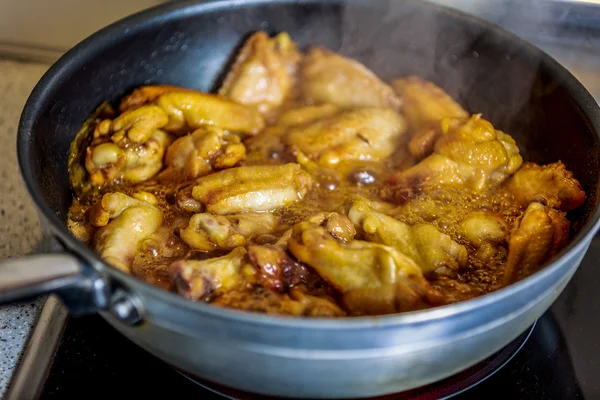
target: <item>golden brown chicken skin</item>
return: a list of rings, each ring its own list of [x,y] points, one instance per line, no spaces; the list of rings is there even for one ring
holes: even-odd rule
[[[67,218],[70,231],[113,267],[191,300],[248,312],[314,318],[332,318],[407,312],[458,302],[488,293],[534,274],[566,245],[572,233],[569,218],[586,202],[586,194],[576,176],[558,159],[544,165],[523,161],[517,141],[474,111],[466,109],[439,86],[416,76],[400,77],[387,83],[358,61],[323,47],[299,47],[287,33],[255,32],[242,45],[216,94],[164,83],[137,87],[121,100],[117,112],[106,102],[86,121],[70,147],[69,174],[75,196]]]
[[[347,58],[323,48],[317,47],[309,51],[302,62],[300,70],[300,90],[305,101],[312,104],[330,103],[345,109],[349,109],[365,107],[370,108],[389,108],[393,110],[398,110],[401,104],[401,100],[390,86],[381,81],[375,74],[363,65],[354,60]]]
[[[410,187],[428,185],[457,185],[481,191],[494,187],[504,181],[521,166],[522,160],[515,142],[510,136],[502,132],[495,130],[493,126],[479,115],[474,115],[467,120],[444,118],[440,123],[441,135],[435,143],[433,153],[409,169],[397,173],[391,178],[390,183],[403,187]]]
[[[335,165],[345,161],[355,160],[362,161],[381,161],[393,153],[399,144],[406,129],[405,120],[397,113],[389,109],[365,108],[344,112],[312,123],[290,128],[284,136],[284,141],[287,145],[296,147],[310,158],[322,165]]]
[[[219,95],[230,98],[240,104],[255,106],[261,113],[266,114],[282,105],[292,90],[296,76],[297,66],[301,57],[294,43],[287,33],[281,33],[270,39],[264,32],[257,32],[248,39],[240,51],[234,64],[219,91]]]
[[[532,202],[518,221],[514,225],[509,242],[509,251],[504,281],[508,284],[514,282],[530,275],[539,269],[543,263],[555,255],[566,243],[568,239],[570,223],[565,217],[564,213],[537,202]]]
[[[532,163],[526,163],[511,177],[506,186],[507,190],[512,193],[517,201],[521,204],[525,206],[534,201],[540,202],[557,209],[564,211],[571,211],[581,206],[585,200],[585,194],[580,183],[576,180],[571,172],[567,170],[564,164],[559,162],[542,166]]]
[[[466,119],[470,115],[459,104],[442,89],[433,83],[416,76],[410,76],[405,78],[394,80],[392,86],[403,102],[402,110],[407,119],[412,130],[416,133],[438,122],[443,118],[448,117]]]

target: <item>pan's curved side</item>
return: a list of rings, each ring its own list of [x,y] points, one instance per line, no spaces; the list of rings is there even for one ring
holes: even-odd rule
[[[452,317],[427,322],[418,326],[392,328],[378,334],[381,348],[371,349],[361,333],[339,332],[329,335],[330,351],[325,342],[322,349],[308,348],[302,344],[314,344],[323,333],[308,329],[280,328],[256,325],[249,335],[235,334],[227,324],[209,317],[181,313],[176,316],[149,292],[142,301],[150,306],[146,322],[138,327],[125,326],[107,312],[101,315],[125,336],[157,357],[198,377],[226,386],[263,395],[303,398],[347,398],[368,397],[400,392],[422,386],[449,377],[487,358],[512,341],[534,323],[553,303],[574,274],[588,246],[576,253],[561,270],[518,296],[527,298],[523,305],[517,301],[496,304],[493,310],[480,309],[461,322]],[[334,350],[341,334],[354,338],[345,350]],[[467,328],[451,333],[447,326],[464,323]],[[256,338],[267,339],[280,345],[266,345]],[[292,337],[294,341],[285,345],[284,337]],[[497,318],[488,318],[489,313],[499,314]],[[211,334],[204,334],[209,326]],[[435,337],[427,341],[422,337]]]

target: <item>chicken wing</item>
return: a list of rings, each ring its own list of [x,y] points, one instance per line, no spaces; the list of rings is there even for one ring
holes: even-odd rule
[[[144,143],[156,129],[162,129],[168,132],[181,135],[206,125],[212,125],[223,129],[252,135],[256,134],[264,128],[265,124],[263,117],[254,107],[237,103],[230,99],[217,95],[165,85],[147,86],[136,90],[121,103],[122,114],[115,118],[114,121],[106,120],[100,123],[105,135],[115,135],[119,137],[126,134],[131,141],[138,143]]]
[[[225,256],[207,259],[208,260],[179,260],[170,265],[170,274],[173,280],[176,290],[183,296],[189,299],[196,300],[202,299],[211,294],[217,295],[235,288],[243,281],[242,270],[243,263],[247,253],[243,247],[238,247]]]
[[[337,106],[330,104],[317,105],[303,106],[287,110],[282,113],[275,125],[267,128],[257,135],[247,139],[244,143],[248,151],[248,155],[246,160],[245,165],[253,165],[269,163],[280,163],[288,154],[287,150],[282,138],[285,132],[291,127],[304,125],[337,114],[340,110]]]
[[[186,133],[190,130],[199,128],[205,125],[213,125],[223,129],[252,135],[256,134],[263,129],[265,125],[263,117],[253,107],[242,105],[221,96],[199,92],[187,91],[183,92],[168,92],[157,98],[156,105],[167,113],[169,120],[164,129],[170,132],[181,133]]]
[[[366,107],[400,109],[401,101],[396,95],[391,87],[383,82],[371,71],[363,65],[356,61],[342,56],[323,48],[317,47],[309,51],[301,64],[300,73],[300,89],[305,100],[312,104],[332,103],[342,108],[347,109]]]
[[[359,314],[366,313],[385,313],[418,309],[432,303],[441,302],[440,296],[425,280],[419,267],[409,258],[389,246],[355,240],[345,244],[336,240],[322,227],[306,221],[296,225],[288,244],[290,250],[295,257],[315,269],[319,275],[343,294],[346,305],[351,312]]]
[[[506,264],[504,280],[507,285],[528,276],[537,271],[542,264],[553,256],[566,244],[569,234],[570,223],[565,217],[565,213],[543,205],[537,202],[532,202],[528,207],[520,219],[516,221],[510,236],[508,259]]]
[[[192,189],[192,197],[202,203],[208,212],[221,215],[252,211],[269,211],[290,204],[303,198],[311,187],[312,182],[310,176],[297,164],[291,163],[286,165],[268,166],[257,166],[237,167],[214,173],[198,179]]]
[[[162,212],[155,206],[156,200],[153,195],[144,192],[136,193],[136,199],[119,192],[105,194],[99,203],[90,210],[90,222],[95,226],[100,227],[96,233],[94,239],[93,246],[104,260],[122,271],[129,273],[140,242],[158,230],[162,223]]]
[[[287,33],[281,33],[272,38],[263,32],[257,32],[248,39],[239,53],[235,62],[219,91],[220,96],[228,97],[241,104],[256,106],[259,111],[264,114],[280,106],[290,93],[295,77],[298,63],[301,57],[295,44]]]
[[[353,160],[368,161],[380,161],[391,155],[398,146],[406,130],[406,122],[400,115],[389,109],[364,108],[342,113],[329,118],[319,120],[313,123],[290,128],[284,137],[284,142],[290,146],[294,146],[321,165],[335,165],[343,161]]]
[[[158,179],[174,181],[194,179],[208,174],[215,170],[224,169],[234,166],[245,157],[246,149],[237,135],[226,135],[222,129],[211,126],[206,126],[196,130],[190,134],[175,140],[167,150],[165,160],[166,169],[159,174]]]
[[[269,213],[250,213],[237,215],[233,215],[225,217],[206,213],[200,213],[191,217],[188,226],[180,231],[180,237],[191,249],[199,251],[230,250],[237,247],[246,245],[246,240],[258,235],[271,232],[275,229],[277,221],[275,217]]]
[[[474,115],[467,120],[443,118],[441,122],[442,136],[436,141],[434,153],[407,170],[402,171],[391,177],[391,183],[405,188],[441,185],[457,185],[480,191],[494,187],[504,181],[522,165],[522,158],[514,141],[510,136],[500,131],[496,131],[490,123],[482,119],[480,115]]]
[[[506,187],[514,196],[521,205],[525,206],[534,201],[540,202],[557,209],[564,211],[570,211],[579,207],[585,202],[585,194],[580,183],[574,177],[572,172],[568,171],[563,163],[559,162],[542,166],[532,163],[525,163],[507,182]]]
[[[248,247],[249,260],[257,272],[257,281],[265,287],[275,291],[281,292],[285,291],[294,286],[306,282],[311,273],[307,267],[290,256],[287,252],[285,246],[276,244],[274,245],[253,245]]]
[[[348,217],[363,234],[368,241],[387,245],[393,248],[412,259],[426,275],[452,275],[461,267],[465,267],[468,262],[468,254],[465,247],[457,243],[449,236],[441,232],[431,225],[427,224],[419,224],[411,226],[373,209],[365,199],[355,199],[348,202]]]
[[[273,232],[277,229],[277,218],[272,213],[262,212],[246,212],[241,214],[228,215],[226,217],[231,224],[234,230],[246,238],[252,238],[261,235]]]
[[[100,186],[126,181],[132,183],[136,183],[148,180],[158,173],[163,166],[163,157],[166,149],[172,140],[168,134],[158,128],[152,132],[147,140],[142,143],[133,142],[126,135],[116,135],[110,136],[98,133],[86,151],[85,167],[93,184]]]
[[[339,241],[346,243],[354,239],[357,232],[353,224],[345,215],[334,212],[328,213],[323,212],[311,215],[298,222],[302,222],[304,221],[325,228],[327,232]],[[283,233],[276,242],[275,245],[284,248],[286,247],[294,229],[293,225]]]
[[[204,207],[202,203],[193,198],[192,193],[193,188],[193,184],[185,186],[175,189],[175,201],[179,209],[185,212],[192,213],[199,213],[204,211]]]
[[[169,92],[197,92],[195,90],[178,86],[168,85],[150,85],[139,87],[133,90],[133,92],[122,99],[119,105],[119,110],[122,114],[129,110],[135,109],[154,102],[162,95]]]
[[[454,117],[464,119],[468,118],[469,114],[451,97],[442,89],[431,82],[422,79],[416,76],[410,76],[405,78],[394,80],[391,85],[403,102],[402,110],[408,121],[411,130],[416,133],[445,117]]]
[[[498,215],[492,212],[486,211],[476,211],[469,214],[461,224],[460,231],[463,237],[476,251],[477,258],[485,262],[490,262],[495,255],[499,253],[500,249],[505,247],[508,240],[509,232],[509,228],[506,221]]]
[[[245,246],[246,238],[235,231],[226,217],[204,213],[200,213],[191,217],[188,227],[180,231],[180,237],[192,250],[203,251],[207,252],[215,250],[230,250],[240,246]]]

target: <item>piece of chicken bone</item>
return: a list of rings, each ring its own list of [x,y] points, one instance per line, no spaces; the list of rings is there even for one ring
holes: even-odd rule
[[[223,215],[247,212],[271,211],[290,204],[303,198],[309,190],[312,184],[312,179],[298,164],[290,163],[285,165],[265,166],[253,166],[237,167],[217,172],[198,179],[192,189],[192,195],[194,199],[203,204],[207,212],[214,214]]]
[[[94,248],[106,262],[125,272],[129,273],[140,243],[159,229],[162,223],[162,212],[155,205],[157,200],[152,194],[145,192],[138,192],[131,197],[120,192],[106,193],[99,202],[90,209],[90,223],[99,228],[95,234],[93,244]]]

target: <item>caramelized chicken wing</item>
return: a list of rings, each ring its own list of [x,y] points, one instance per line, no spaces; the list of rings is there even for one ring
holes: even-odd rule
[[[493,126],[478,115],[474,115],[467,120],[445,118],[441,121],[442,135],[435,143],[434,153],[410,168],[394,175],[391,179],[391,183],[403,187],[411,187],[445,185],[457,185],[480,191],[493,187],[505,180],[521,166],[522,158],[514,141],[509,135],[495,130]]]
[[[277,220],[271,213],[251,213],[227,216],[227,217],[205,213],[200,213],[191,217],[188,226],[184,229],[180,231],[180,237],[191,249],[199,251],[230,250],[237,247],[246,245],[246,240],[258,235],[272,232],[276,227]]]
[[[256,106],[261,113],[266,113],[280,106],[289,94],[292,88],[298,64],[301,56],[297,49],[295,44],[287,33],[281,33],[271,39],[263,32],[257,32],[248,39],[239,53],[235,62],[219,91],[220,96],[228,97],[241,104]]]
[[[572,172],[568,171],[563,163],[559,162],[542,166],[532,163],[525,163],[508,181],[506,187],[514,196],[517,201],[524,206],[534,201],[541,202],[551,207],[564,211],[570,211],[579,207],[585,202],[585,193],[582,188],[580,183],[574,178]]]
[[[177,134],[183,134],[206,125],[211,125],[223,129],[252,135],[257,133],[264,128],[265,124],[263,117],[254,107],[240,104],[226,97],[194,90],[165,85],[147,86],[137,89],[129,96],[124,99],[119,108],[124,112],[112,121],[103,122],[107,134],[127,134],[130,140],[137,143],[145,142],[150,136],[154,130],[161,128],[169,132]]]
[[[211,126],[204,126],[185,136],[179,138],[170,145],[166,153],[165,162],[166,169],[160,173],[159,179],[165,181],[191,180],[208,174],[215,170],[224,169],[234,166],[245,157],[246,149],[237,135],[226,135],[222,129]]]
[[[409,258],[389,246],[355,240],[345,244],[336,240],[322,227],[310,222],[303,222],[296,225],[288,243],[290,251],[299,260],[313,267],[321,277],[344,294],[346,306],[354,313],[385,313],[418,309],[428,304],[442,301],[439,295],[425,280],[419,267]]]
[[[464,119],[468,118],[469,114],[451,97],[442,89],[431,82],[422,79],[416,76],[409,76],[405,78],[394,80],[392,86],[403,102],[402,110],[408,121],[409,125],[413,132],[418,132],[434,123],[438,122],[445,117],[454,117]]]
[[[383,82],[371,71],[363,65],[356,61],[342,56],[323,48],[315,47],[308,52],[301,64],[300,73],[300,89],[305,100],[312,104],[331,103],[345,109],[365,107],[374,108],[390,108],[397,111],[400,107],[401,101],[396,95],[391,87]]]
[[[410,226],[389,216],[375,210],[370,206],[369,202],[363,199],[355,199],[348,202],[348,218],[363,232],[366,239],[371,242],[380,243],[392,247],[413,260],[426,275],[452,275],[461,267],[466,267],[468,260],[468,254],[465,247],[457,243],[449,236],[441,232],[431,225],[421,224]]]
[[[137,193],[136,198],[117,192],[105,194],[99,203],[90,210],[90,221],[92,225],[100,227],[95,235],[93,245],[103,259],[108,263],[125,272],[129,273],[139,245],[142,240],[148,237],[158,230],[162,223],[162,212],[155,206],[156,198],[151,194],[143,192]]]
[[[476,249],[477,258],[485,262],[490,262],[494,256],[498,253],[500,248],[506,246],[509,234],[509,228],[507,222],[498,215],[489,211],[476,211],[469,214],[461,224],[461,233],[463,238],[472,246]]]
[[[252,211],[269,211],[290,204],[303,198],[309,190],[312,183],[310,176],[302,170],[299,164],[290,163],[285,165],[269,166],[250,166],[233,168],[208,175],[197,180],[192,190],[192,197],[202,203],[208,212],[221,215]]]
[[[208,125],[213,125],[223,129],[252,135],[256,134],[263,129],[265,124],[262,116],[253,107],[242,105],[221,96],[199,92],[187,91],[183,92],[168,92],[157,98],[156,105],[165,111],[169,119],[164,129],[171,132],[182,133]]]
[[[277,218],[272,213],[262,212],[247,212],[239,214],[227,215],[226,217],[231,224],[234,230],[246,238],[252,238],[261,235],[273,232],[277,229],[278,225]]]
[[[539,269],[541,265],[557,253],[566,243],[568,239],[570,224],[565,217],[565,213],[543,205],[537,202],[532,202],[528,207],[520,219],[515,222],[509,241],[509,250],[507,263],[505,269],[505,283],[509,284],[531,275]]]
[[[245,245],[245,237],[236,232],[231,225],[228,219],[222,216],[205,213],[202,213],[193,215],[190,219],[188,227],[180,231],[180,238],[193,250],[210,252],[217,249],[224,250],[222,249],[230,250]]]
[[[149,85],[139,87],[133,90],[133,92],[122,99],[119,105],[119,110],[122,114],[129,110],[135,109],[145,105],[153,103],[158,97],[168,92],[195,92],[197,91],[187,88],[170,85]]]
[[[406,129],[405,120],[397,113],[389,109],[365,108],[342,113],[329,118],[319,120],[310,124],[290,128],[284,138],[286,145],[294,146],[321,165],[335,165],[343,161],[353,160],[368,161],[380,161],[392,154],[399,144]]]
[[[545,166],[523,162],[516,141],[477,114],[472,115],[439,86],[412,75],[386,84],[363,64],[318,46],[302,54],[287,32],[271,35],[260,31],[247,37],[216,94],[167,84],[140,86],[122,99],[117,113],[106,101],[85,121],[70,146],[68,167],[74,198],[66,221],[73,235],[90,245],[108,263],[133,276],[196,301],[253,312],[316,317],[387,314],[433,307],[483,295],[534,273],[567,243],[570,226],[565,214],[580,207],[587,199],[582,187],[561,161]]]
[[[172,141],[171,137],[163,131],[158,129],[153,131],[147,140],[141,143],[131,141],[126,135],[116,135],[110,136],[100,133],[97,126],[96,137],[86,151],[85,167],[90,177],[90,181],[95,185],[102,186],[124,181],[132,183],[136,183],[148,180],[158,173],[163,166],[163,157],[166,149]]]
[[[270,163],[281,163],[281,161],[286,155],[286,147],[282,137],[289,128],[296,126],[301,126],[337,114],[340,110],[337,106],[330,104],[325,104],[321,105],[316,105],[302,106],[283,111],[275,125],[267,128],[257,135],[247,139],[244,143],[248,151],[248,155],[246,159],[245,165],[252,165]]]
[[[258,274],[257,279],[260,284],[272,290],[280,292],[285,291],[294,286],[306,282],[310,275],[310,272],[306,266],[296,260],[288,254],[285,246],[276,244],[274,245],[252,245],[248,247],[248,253],[250,262],[255,268]]]
[[[244,280],[241,272],[243,263],[247,252],[243,247],[237,247],[228,254],[224,256],[212,258],[205,260],[179,260],[170,265],[170,273],[177,291],[184,297],[194,300],[200,300],[211,294],[217,295],[235,288]]]

